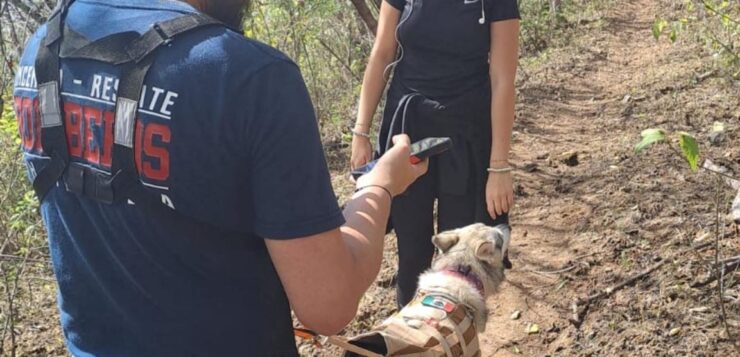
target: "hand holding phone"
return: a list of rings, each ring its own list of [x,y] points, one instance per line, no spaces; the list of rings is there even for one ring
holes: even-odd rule
[[[416,142],[411,145],[411,152],[409,160],[413,164],[417,164],[425,159],[442,153],[450,149],[452,145],[452,140],[448,137],[429,137]],[[353,179],[357,179],[361,176],[371,171],[378,161],[374,160],[351,171]]]

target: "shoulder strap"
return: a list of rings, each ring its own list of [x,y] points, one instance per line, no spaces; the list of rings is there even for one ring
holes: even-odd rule
[[[132,62],[138,63],[162,46],[168,44],[177,36],[195,29],[212,25],[224,26],[219,21],[201,13],[193,13],[180,16],[153,25],[151,29],[140,35],[135,32],[124,32],[107,36],[78,48],[63,48],[63,58],[89,59],[116,65],[120,65]]]
[[[137,39],[142,35],[134,31],[118,33],[104,37],[93,42],[86,39],[73,42],[68,40],[68,34],[74,34],[75,32],[65,26],[65,40],[61,45],[60,57],[72,59],[87,59],[94,60],[115,65],[119,65],[130,61],[128,53],[124,44],[128,44]]]
[[[64,172],[69,162],[69,156],[61,106],[59,48],[62,35],[61,29],[64,17],[69,6],[74,0],[62,0],[51,16],[46,29],[46,35],[40,44],[35,63],[35,69],[38,85],[39,106],[41,117],[41,141],[43,152],[51,158],[50,162],[36,173],[33,183],[33,187],[40,201],[57,182]]]
[[[43,151],[52,159],[34,178],[33,187],[41,202],[51,188],[64,176],[68,190],[85,194],[97,200],[108,203],[128,199],[130,195],[136,195],[141,202],[148,192],[140,181],[133,150],[135,124],[138,116],[138,105],[144,81],[153,60],[152,54],[160,47],[170,43],[176,36],[206,26],[223,24],[204,14],[187,14],[156,24],[141,36],[132,31],[113,35],[86,44],[79,36],[74,36],[71,45],[64,46],[63,33],[72,33],[64,29],[64,18],[70,5],[75,0],[63,0],[47,22],[47,33],[40,45],[35,65],[39,86],[39,97],[42,122],[41,137]],[[115,65],[123,65],[115,109],[113,158],[111,175],[103,174],[78,165],[71,165],[67,145],[61,104],[60,81],[60,50],[66,58],[78,58],[95,60]],[[162,201],[158,199],[146,199],[149,203]]]
[[[171,19],[160,23],[154,24],[152,28],[127,46],[126,50],[131,60],[137,63],[141,61],[163,45],[169,44],[174,37],[198,28],[214,25],[225,26],[220,22],[202,13],[193,13]]]
[[[219,25],[221,23],[203,14],[188,14],[155,25],[148,31],[124,48],[128,59],[120,78],[115,109],[114,132],[114,139],[111,171],[114,176],[112,183],[113,192],[119,200],[131,199],[143,210],[149,213],[154,210],[161,211],[164,207],[167,214],[174,213],[169,206],[165,205],[157,194],[145,188],[142,183],[135,163],[134,142],[134,134],[142,88],[147,74],[153,62],[152,54],[157,49],[171,42],[174,37],[198,28],[213,25]]]

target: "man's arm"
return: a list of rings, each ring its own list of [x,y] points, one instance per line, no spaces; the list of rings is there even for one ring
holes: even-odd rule
[[[396,145],[383,156],[371,173],[359,178],[358,183],[359,190],[347,204],[344,213],[346,223],[343,227],[312,236],[288,240],[266,240],[266,244],[295,314],[304,325],[324,335],[334,334],[343,328],[355,316],[359,301],[378,273],[382,259],[383,241],[390,208],[391,198],[386,189],[393,195],[401,193],[417,178],[426,172],[427,162],[412,166],[409,162],[410,144],[408,137],[404,135],[394,138]]]

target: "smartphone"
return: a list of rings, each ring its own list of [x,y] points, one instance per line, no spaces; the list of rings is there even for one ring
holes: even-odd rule
[[[448,137],[429,137],[413,143],[411,147],[410,162],[413,164],[417,164],[428,158],[442,153],[450,149],[452,145],[452,140]],[[352,176],[356,179],[365,174],[371,171],[378,161],[374,160],[356,169],[351,172]]]
[[[452,145],[452,140],[448,137],[429,137],[416,142],[412,144],[411,149],[410,162],[413,164],[417,164],[425,159],[442,153],[450,149]]]

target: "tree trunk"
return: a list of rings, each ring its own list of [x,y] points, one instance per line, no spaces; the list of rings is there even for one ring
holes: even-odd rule
[[[375,35],[377,28],[378,23],[372,12],[368,6],[365,0],[350,0],[356,9],[359,16],[362,20],[370,32]]]

